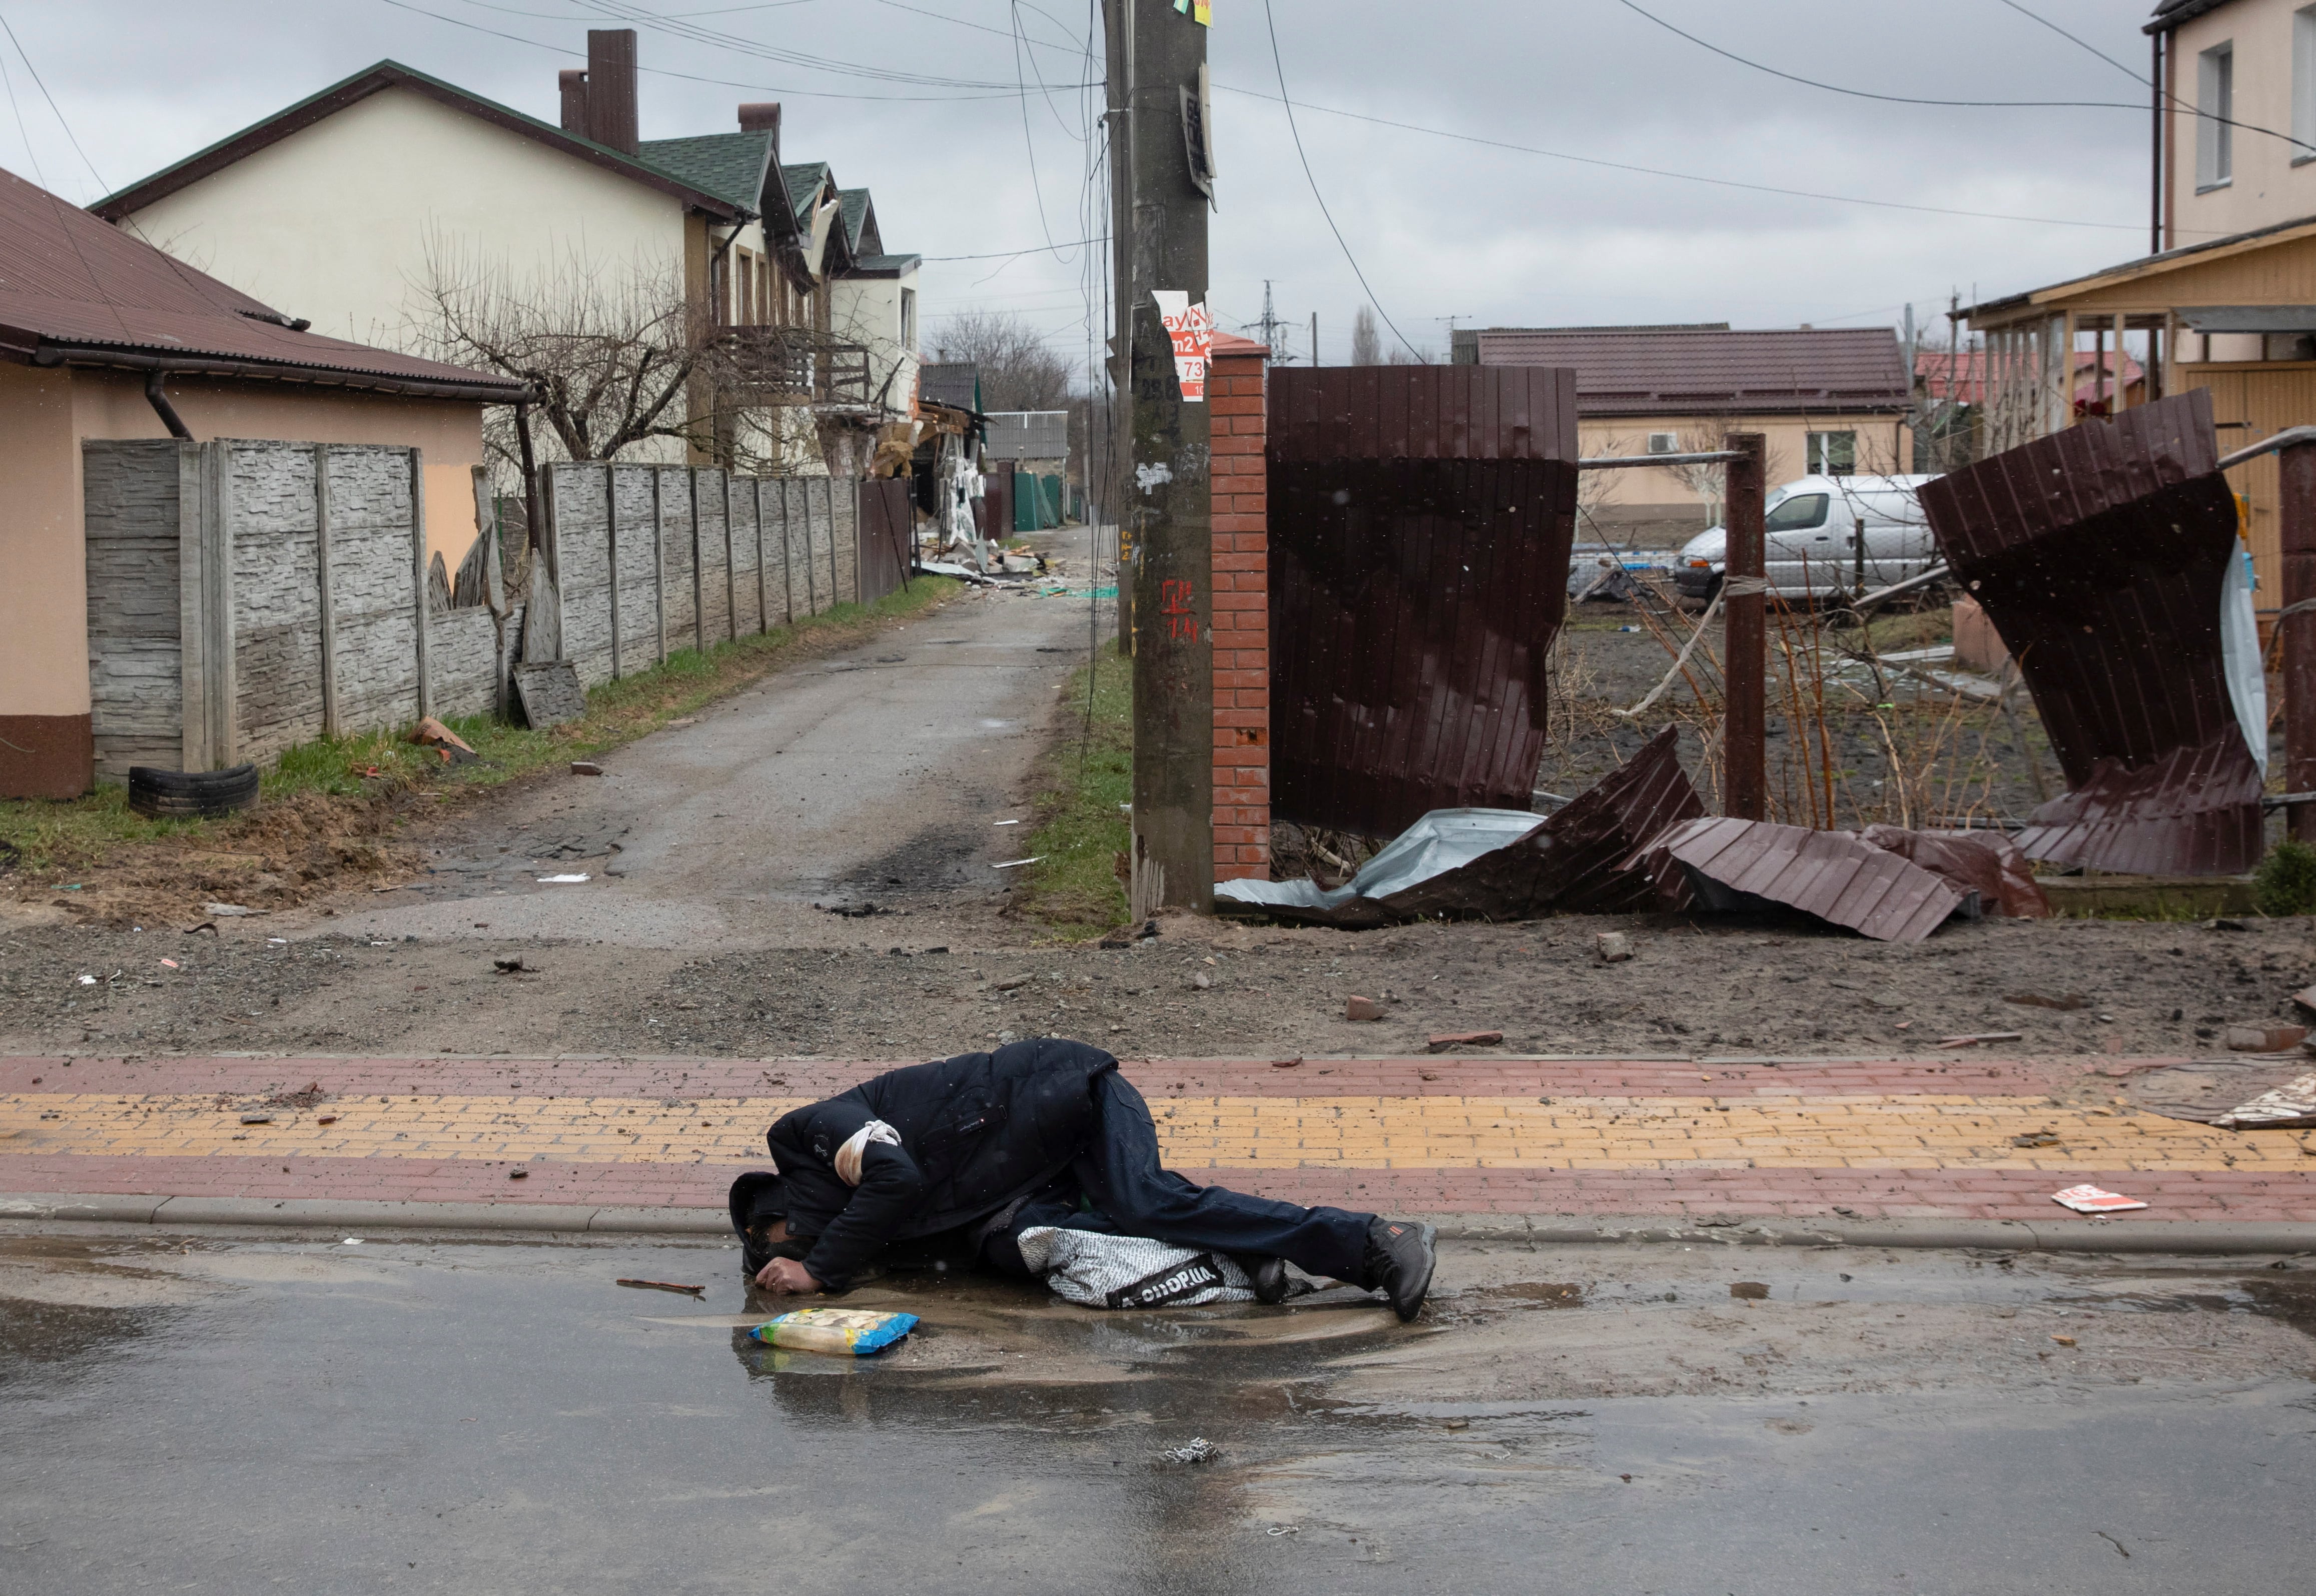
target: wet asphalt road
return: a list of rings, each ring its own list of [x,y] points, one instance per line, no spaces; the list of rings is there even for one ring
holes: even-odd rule
[[[1287,1307],[1096,1315],[999,1284],[917,1276],[872,1283],[851,1300],[920,1312],[920,1335],[874,1364],[765,1351],[748,1341],[735,1252],[714,1244],[164,1237],[82,1233],[0,1235],[0,1590],[28,1592],[913,1591],[1914,1592],[2283,1591],[2304,1583],[2308,1487],[2316,1481],[2316,1269],[1791,1250],[1448,1248],[1433,1310],[1413,1331],[1340,1291]],[[705,1301],[616,1288],[623,1274],[708,1283]],[[1201,1436],[1220,1449],[1202,1466],[1163,1456]]]

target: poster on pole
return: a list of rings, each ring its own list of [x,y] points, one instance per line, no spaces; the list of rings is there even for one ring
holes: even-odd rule
[[[1200,25],[1211,26],[1210,0],[1174,0],[1174,8],[1178,13],[1189,15]]]
[[[1204,403],[1207,397],[1207,370],[1211,351],[1213,329],[1210,317],[1204,302],[1190,304],[1186,290],[1152,290],[1169,337],[1181,396],[1185,403]]]

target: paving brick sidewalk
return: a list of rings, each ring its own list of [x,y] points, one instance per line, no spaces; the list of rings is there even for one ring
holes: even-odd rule
[[[2316,1220],[2316,1135],[2283,1131],[2237,1133],[2136,1111],[2123,1103],[2060,1105],[2052,1092],[2157,1061],[2007,1060],[1711,1062],[1445,1057],[1396,1059],[1139,1060],[1125,1067],[1151,1101],[1170,1164],[1196,1178],[1294,1199],[1398,1212],[1715,1215],[1795,1218],[2067,1218],[2050,1194],[2085,1180],[2149,1201],[2141,1219]],[[0,1059],[0,1192],[575,1204],[718,1208],[733,1172],[763,1164],[762,1130],[779,1111],[845,1087],[890,1064],[817,1060],[219,1057]],[[2053,1132],[2056,1145],[2017,1147],[2014,1136]]]

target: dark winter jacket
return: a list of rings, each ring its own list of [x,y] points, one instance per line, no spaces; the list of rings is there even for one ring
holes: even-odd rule
[[[803,1266],[825,1287],[842,1290],[858,1270],[888,1242],[929,1235],[984,1218],[1052,1180],[1085,1147],[1096,1124],[1092,1082],[1118,1064],[1108,1053],[1074,1040],[1040,1039],[888,1072],[828,1100],[791,1111],[770,1128],[767,1145],[783,1179],[790,1234],[815,1238]],[[861,1148],[857,1188],[838,1174],[839,1150],[873,1120],[896,1131],[898,1142],[870,1140]]]

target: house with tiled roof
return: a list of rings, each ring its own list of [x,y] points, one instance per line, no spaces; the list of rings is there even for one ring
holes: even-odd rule
[[[1580,449],[1585,456],[1682,453],[1718,446],[1724,433],[1738,430],[1765,434],[1770,486],[1808,474],[1900,474],[1912,469],[1911,383],[1895,332],[1888,327],[1741,329],[1713,323],[1627,326],[1456,329],[1450,342],[1455,363],[1571,367],[1576,373]],[[1667,548],[1713,524],[1719,513],[1717,473],[1709,468],[1670,468],[1588,473],[1580,536]]]
[[[913,368],[913,256],[902,274],[881,248],[861,290],[838,287],[856,265],[860,234],[825,164],[783,164],[779,104],[741,104],[733,131],[645,140],[638,127],[634,31],[591,31],[588,67],[559,75],[560,120],[552,123],[392,61],[378,63],[108,197],[91,209],[237,287],[338,335],[411,349],[440,337],[445,287],[511,303],[673,303],[691,349],[713,349],[647,435],[619,450],[622,459],[729,463],[762,472],[852,474],[865,467],[880,430],[906,414]],[[539,459],[580,452],[586,441],[530,426]],[[887,315],[850,310],[861,299],[894,301]],[[894,285],[906,275],[906,325]],[[878,336],[847,337],[840,320]],[[871,218],[865,189],[852,209]],[[905,363],[907,382],[883,381]]]

